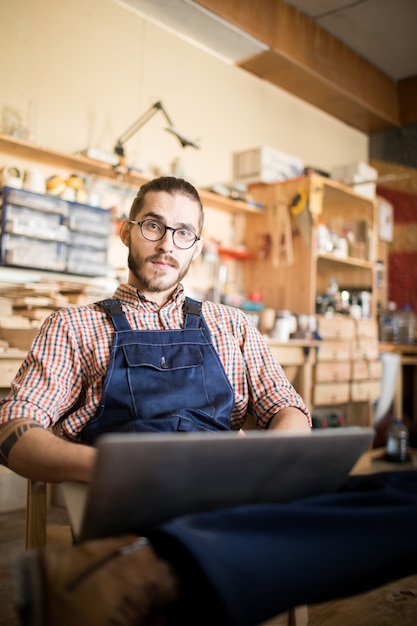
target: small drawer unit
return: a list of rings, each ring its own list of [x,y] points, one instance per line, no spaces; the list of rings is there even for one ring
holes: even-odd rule
[[[68,214],[68,203],[59,198],[34,193],[23,190],[5,187],[2,191],[1,218],[0,264],[28,268],[43,269],[62,272],[66,270],[65,251],[65,244],[68,234],[68,229],[65,222]]]
[[[69,230],[77,232],[92,235],[106,239],[108,238],[110,231],[110,210],[102,208],[73,202],[69,203],[68,222]]]
[[[329,318],[318,316],[318,329],[322,340],[318,348],[314,373],[313,392],[313,399],[314,407],[337,407],[343,404],[347,425],[369,426],[372,422],[372,404],[381,396],[381,385],[382,365],[379,358],[378,349],[377,327],[373,320],[355,320],[344,315],[336,316]]]
[[[69,207],[68,222],[69,232],[67,250],[67,270],[71,273],[92,276],[104,275],[108,273],[108,243],[111,227],[110,210],[71,202]]]
[[[320,335],[323,340],[336,341],[342,340],[347,341],[351,341],[355,336],[355,323],[353,319],[344,315],[336,315],[332,317],[328,317],[319,315],[317,317],[317,328]]]
[[[107,250],[100,250],[92,248],[79,247],[69,245],[66,250],[66,267],[68,272],[74,274],[79,274],[87,276],[98,276],[107,273]]]
[[[315,406],[326,406],[330,405],[332,406],[342,404],[349,402],[350,396],[350,384],[347,380],[346,382],[330,383],[321,383],[314,385],[313,396],[313,402]]]
[[[322,341],[318,347],[317,356],[317,361],[328,361],[332,362],[339,361],[350,361],[351,357],[351,342],[345,341]]]
[[[361,402],[366,401],[373,402],[377,400],[381,395],[381,380],[357,380],[351,382],[351,400],[354,402]]]
[[[2,236],[2,250],[1,257],[3,265],[19,267],[42,269],[62,272],[66,270],[66,257],[64,244],[57,242],[40,240],[33,238],[22,237],[13,235],[6,234]]]
[[[315,369],[315,379],[316,383],[329,382],[346,381],[350,380],[350,361],[330,362],[323,362],[317,362]]]
[[[108,271],[107,259],[108,243],[111,227],[109,210],[66,201],[61,198],[44,194],[39,194],[18,189],[4,187],[1,191],[1,223],[0,246],[0,264],[15,267],[46,270],[90,276],[106,275]]]

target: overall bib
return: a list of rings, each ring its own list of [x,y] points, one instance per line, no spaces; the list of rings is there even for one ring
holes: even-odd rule
[[[168,330],[132,330],[118,300],[111,299],[99,302],[111,319],[115,330],[109,365],[104,381],[101,402],[95,416],[87,425],[82,434],[82,441],[91,445],[99,435],[110,432],[206,431],[231,430],[230,416],[234,403],[234,393],[218,355],[212,343],[209,330],[201,313],[201,304],[186,297],[184,305],[185,319],[184,328]]]

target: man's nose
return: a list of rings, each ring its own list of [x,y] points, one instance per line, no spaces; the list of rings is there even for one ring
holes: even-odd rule
[[[173,238],[174,232],[171,230],[167,229],[163,236],[158,242],[158,248],[166,250],[170,250],[174,248]]]

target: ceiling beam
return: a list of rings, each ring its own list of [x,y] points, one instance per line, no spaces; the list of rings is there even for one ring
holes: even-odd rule
[[[238,61],[238,66],[306,101],[351,126],[368,134],[417,121],[417,77],[397,83],[319,26],[310,18],[282,0],[200,0],[195,0],[199,4],[267,45],[269,49],[251,58]]]
[[[398,81],[399,89],[400,115],[401,123],[405,125],[417,123],[417,76],[416,76]]]

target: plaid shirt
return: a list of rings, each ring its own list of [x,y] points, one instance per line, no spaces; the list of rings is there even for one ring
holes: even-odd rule
[[[92,305],[63,308],[45,320],[31,349],[13,381],[11,392],[0,404],[0,423],[17,418],[31,418],[48,428],[53,426],[56,433],[74,440],[78,439],[83,426],[95,415],[101,398],[103,380],[108,368],[114,328],[101,306]],[[239,309],[203,301],[203,314],[212,336],[212,340],[235,394],[235,403],[231,417],[233,429],[240,429],[248,412],[255,418],[259,428],[267,428],[271,420],[278,411],[286,407],[297,407],[309,417],[309,413],[304,403],[287,379],[281,367],[275,360],[256,328]],[[141,330],[160,330],[182,328],[184,321],[183,304],[185,296],[183,288],[179,286],[167,304],[162,307],[140,296],[135,288],[125,284],[118,287],[113,296],[121,302],[131,328]]]

